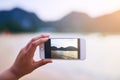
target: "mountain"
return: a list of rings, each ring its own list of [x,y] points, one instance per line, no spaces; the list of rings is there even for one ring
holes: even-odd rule
[[[43,21],[40,20],[34,13],[30,13],[18,8],[15,8],[9,11],[0,11],[0,30],[3,31],[1,30],[6,30],[6,29],[10,31],[11,32],[26,32],[37,31],[38,28],[42,25]]]
[[[75,51],[79,50],[77,48],[72,46],[68,46],[67,48],[66,46],[66,50]]]
[[[71,32],[88,33],[93,33],[97,32],[104,33],[120,33],[120,11],[117,11],[113,13],[101,16],[95,18],[91,18],[91,17],[84,13],[78,12],[72,12],[69,14],[65,16],[61,19],[56,21],[48,21],[50,22],[43,21],[34,14],[35,13],[28,12],[19,8],[14,8],[14,9],[7,11],[0,11],[0,31],[4,31],[7,30],[11,32],[31,32],[35,31],[44,32]]]
[[[74,51],[79,50],[75,47],[71,46],[66,47],[62,47],[58,48],[54,46],[53,47],[52,45],[51,50],[55,50],[68,51]]]
[[[120,33],[120,11],[115,11],[117,12],[113,12],[113,13],[101,16],[94,19],[94,23],[93,24],[96,31],[96,32],[107,33]],[[97,26],[97,27],[96,28],[96,26]]]
[[[97,33],[95,32],[104,33],[112,34],[115,33],[120,33],[120,11],[115,11],[117,12],[114,12],[110,14],[103,15],[95,18],[91,18],[91,17],[84,13],[77,12],[73,12],[64,17],[60,20],[52,22],[49,23],[50,27],[54,27],[54,30],[55,28],[57,32],[73,32],[88,33]]]
[[[84,13],[73,12],[69,14],[60,20],[55,22],[57,29],[58,27],[59,32],[82,32],[84,29],[83,25],[87,23],[88,22],[90,22],[91,18],[87,15]]]

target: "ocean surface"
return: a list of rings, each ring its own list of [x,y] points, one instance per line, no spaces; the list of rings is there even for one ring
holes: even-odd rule
[[[60,50],[54,51],[55,50],[51,51],[51,56],[52,58],[65,59],[78,59],[78,51],[62,51]]]
[[[84,60],[53,60],[53,62],[52,64],[48,64],[44,66],[39,68],[32,73],[20,79],[21,80],[120,80],[120,40],[120,35],[105,35],[97,33],[93,34],[76,34],[78,33],[67,34],[51,33],[51,37],[56,37],[60,38],[69,37],[78,37],[86,40],[86,59]],[[35,33],[33,34],[23,34],[5,35],[0,34],[0,71],[2,71],[10,66],[14,61],[21,48],[24,47],[31,38],[40,34],[42,33]],[[34,59],[37,60],[39,60],[39,48],[37,48]]]

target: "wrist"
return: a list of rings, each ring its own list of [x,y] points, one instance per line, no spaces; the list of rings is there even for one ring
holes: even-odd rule
[[[12,66],[9,70],[12,75],[13,75],[16,80],[22,77],[22,76],[16,68]]]
[[[10,68],[0,73],[0,80],[18,80],[20,77],[15,74],[17,73],[13,73],[15,72],[11,69],[13,68]]]

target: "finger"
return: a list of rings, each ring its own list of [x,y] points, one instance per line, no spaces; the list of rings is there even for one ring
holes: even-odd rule
[[[34,43],[31,43],[28,49],[28,55],[29,57],[33,57],[37,46],[41,44],[42,44],[48,40],[48,38],[42,38],[38,40],[33,42]]]
[[[52,60],[46,59],[42,59],[42,60],[35,62],[34,65],[35,69],[46,64],[51,63],[52,63]]]
[[[31,39],[30,41],[26,46],[26,48],[28,48],[32,42],[33,42],[40,39],[41,38],[49,38],[50,34],[48,33],[46,34],[41,34],[41,35]]]

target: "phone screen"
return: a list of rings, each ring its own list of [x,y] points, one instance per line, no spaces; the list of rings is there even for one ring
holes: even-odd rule
[[[51,38],[53,39],[49,39],[45,44],[45,58],[54,59],[80,59],[80,39],[78,38],[66,38],[60,39],[62,38],[58,39],[60,38]]]

